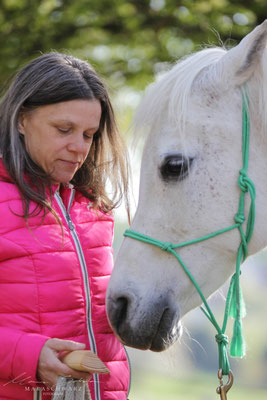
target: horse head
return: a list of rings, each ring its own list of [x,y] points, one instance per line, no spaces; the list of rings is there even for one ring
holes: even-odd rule
[[[254,181],[257,189],[256,206],[257,212],[254,234],[249,246],[249,254],[257,252],[266,245],[265,239],[267,232],[266,225],[261,222],[267,218],[265,202],[267,191],[265,173],[267,166],[267,55],[266,47],[267,35],[267,20],[242,39],[239,45],[229,51],[219,48],[206,49],[189,56],[178,63],[159,80],[152,84],[147,90],[136,117],[136,130],[147,134],[142,159],[139,201],[131,229],[165,242],[179,243],[200,237],[231,225],[237,210],[239,198],[238,175],[242,165],[242,103],[241,88],[245,88],[249,101],[251,133],[250,146],[249,175]],[[126,237],[119,251],[107,292],[107,311],[109,320],[117,336],[124,344],[138,348],[162,352],[182,334],[181,318],[190,310],[200,304],[201,300],[191,281],[171,254],[153,246]],[[240,243],[240,234],[237,228],[218,236],[177,250],[207,298],[222,285],[233,272],[237,249]]]

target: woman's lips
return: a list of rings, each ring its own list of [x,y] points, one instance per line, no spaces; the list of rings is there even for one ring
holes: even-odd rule
[[[62,162],[67,166],[74,168],[78,168],[80,164],[80,162],[76,161],[63,160],[59,160]]]

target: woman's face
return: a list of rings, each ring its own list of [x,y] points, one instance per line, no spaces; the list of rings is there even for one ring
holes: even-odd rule
[[[24,135],[26,149],[33,161],[41,167],[51,177],[54,184],[67,183],[71,180],[76,172],[83,164],[89,152],[92,142],[94,133],[98,130],[101,116],[101,106],[99,100],[82,100],[78,99],[39,107],[33,111],[22,114],[19,120],[19,132]]]

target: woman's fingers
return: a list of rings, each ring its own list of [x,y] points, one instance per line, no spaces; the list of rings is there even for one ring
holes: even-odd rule
[[[69,367],[65,364],[60,361],[59,362],[61,365],[57,369],[60,374],[60,376],[69,377],[76,379],[86,380],[86,381],[90,380],[92,376],[90,373],[82,371],[78,371],[73,369]]]
[[[78,371],[74,370],[59,360],[59,352],[66,351],[81,350],[85,348],[84,344],[68,340],[54,339],[49,339],[44,345],[40,353],[38,364],[37,377],[48,386],[52,387],[56,385],[59,376],[70,377],[74,379],[88,380],[91,378],[91,374],[86,372]]]

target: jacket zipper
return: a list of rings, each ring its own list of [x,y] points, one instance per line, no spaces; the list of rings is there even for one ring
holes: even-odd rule
[[[74,241],[76,250],[81,267],[83,275],[84,281],[84,286],[86,297],[87,326],[87,329],[90,346],[92,351],[97,354],[97,348],[93,331],[91,316],[91,308],[90,289],[87,271],[86,264],[81,244],[74,225],[72,221],[69,213],[74,197],[75,193],[75,189],[70,189],[71,191],[68,207],[67,210],[58,192],[55,193],[55,197],[61,210],[64,217],[67,223]],[[100,394],[99,379],[98,374],[94,374],[94,382],[95,396],[96,400],[101,400]]]
[[[131,387],[131,381],[132,377],[131,374],[132,376],[131,368],[132,370],[131,365],[131,363],[130,358],[125,346],[123,346],[125,351],[129,367],[129,385],[127,393],[127,400],[129,400],[128,396],[129,396],[130,391]]]

